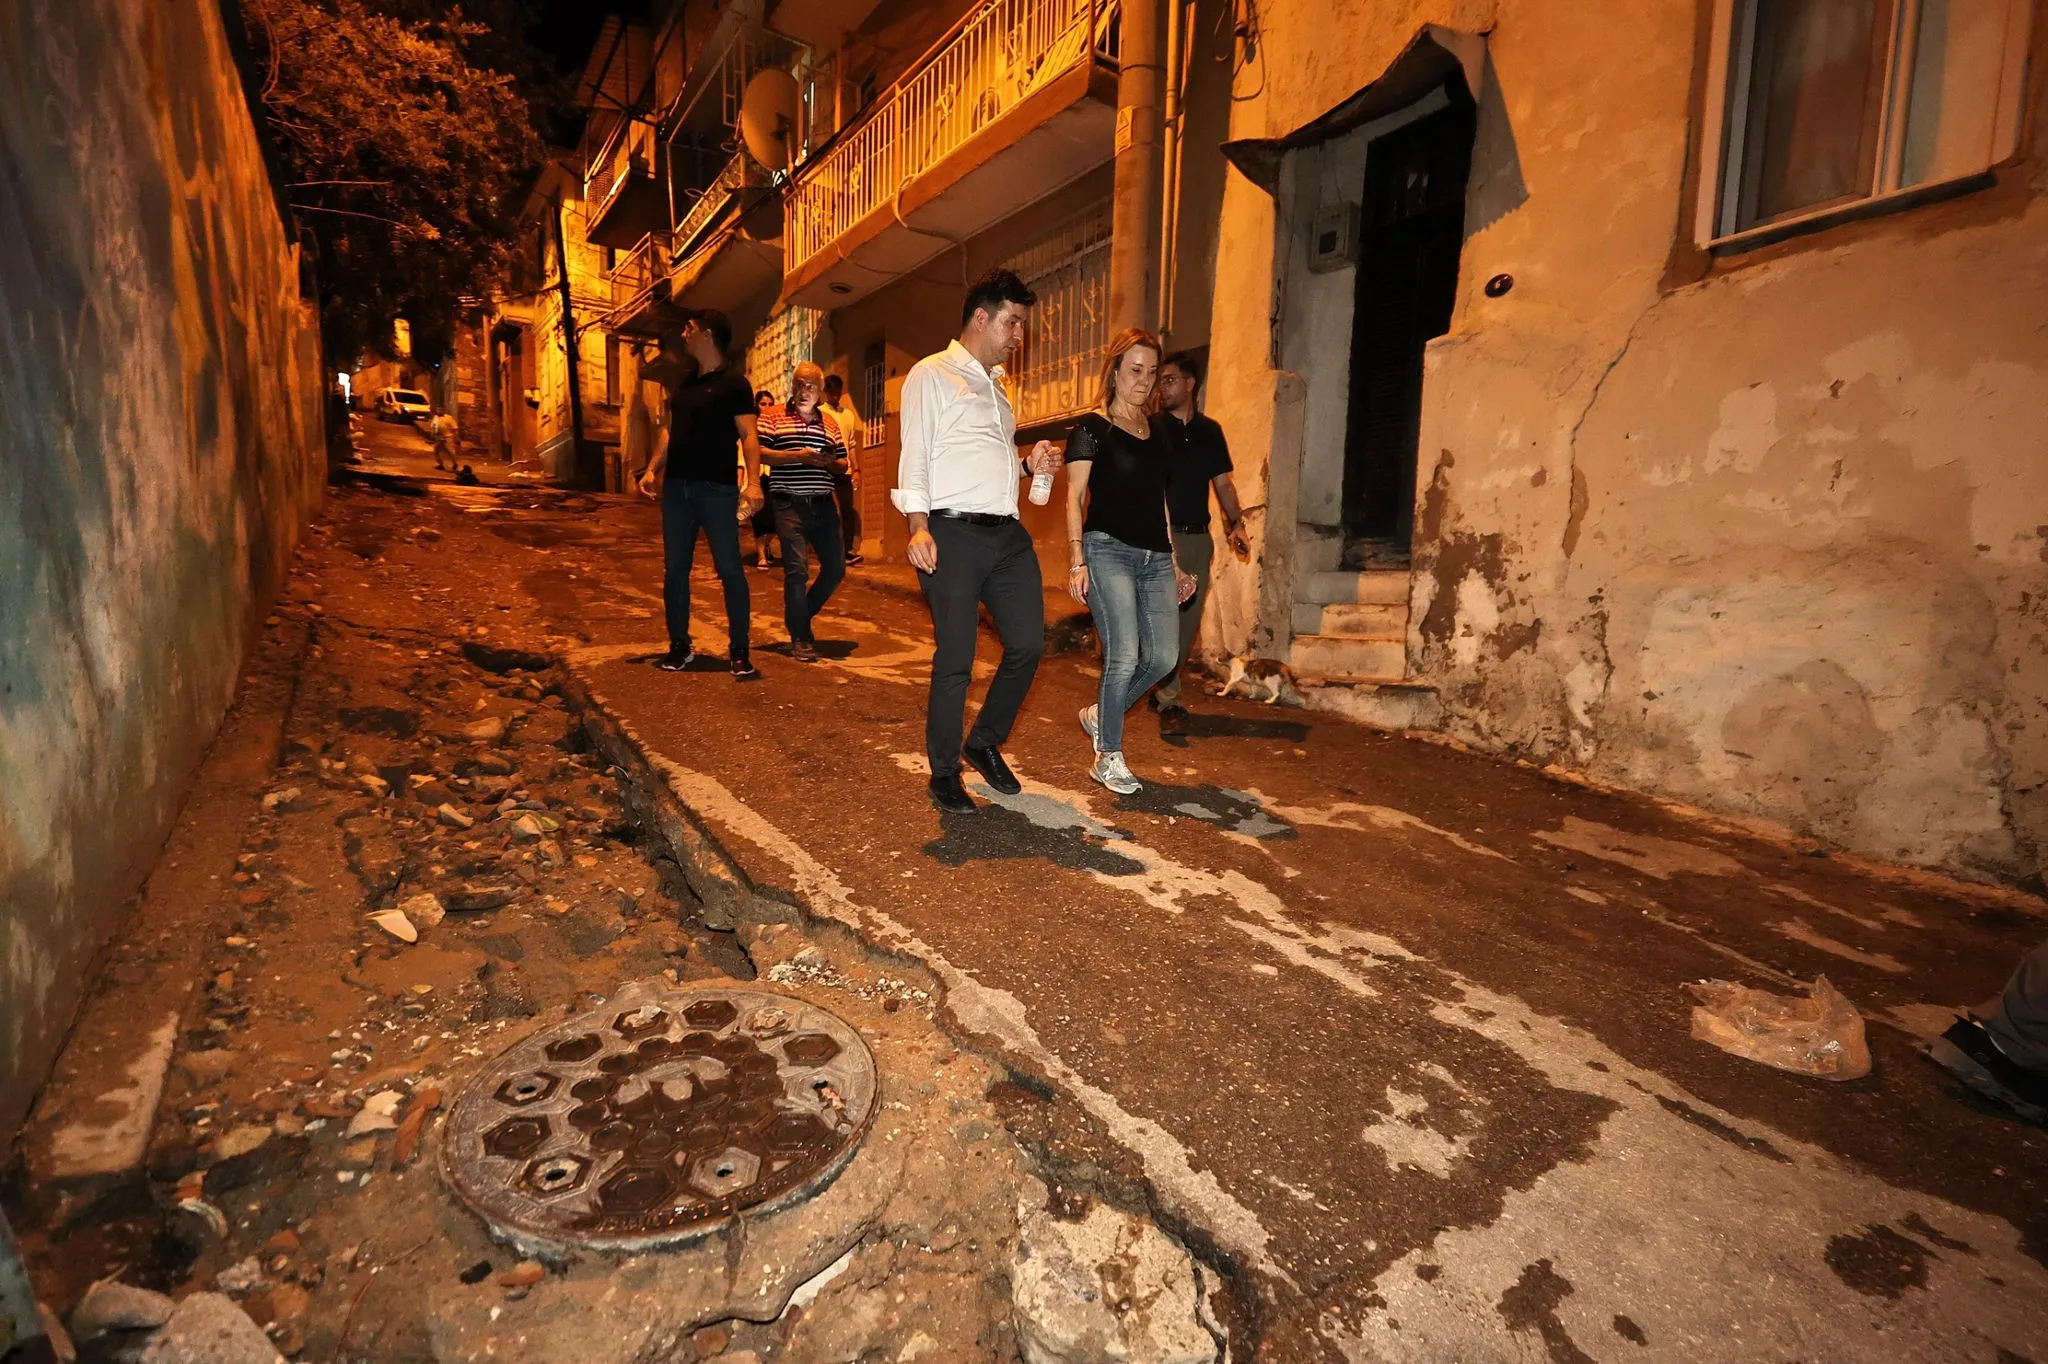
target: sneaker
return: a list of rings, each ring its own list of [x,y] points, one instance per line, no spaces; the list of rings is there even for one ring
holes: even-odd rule
[[[2003,1054],[1980,1022],[1973,1018],[1962,1018],[1924,1048],[1926,1055],[1974,1091],[2032,1123],[2048,1126],[2048,1078],[2023,1069]]]
[[[1079,723],[1093,744],[1099,742],[1099,711],[1098,704],[1092,703],[1079,712]]]
[[[864,555],[857,551],[845,555],[843,562],[848,566],[858,566],[864,562]]]
[[[815,663],[819,661],[820,656],[814,643],[808,642],[793,641],[791,645],[791,655],[794,660],[805,663]]]
[[[654,666],[661,670],[671,672],[681,672],[689,670],[698,660],[698,656],[690,649],[679,654],[672,651],[655,660]]]
[[[1135,794],[1142,789],[1141,784],[1130,772],[1120,751],[1113,751],[1099,754],[1089,773],[1090,778],[1100,783],[1116,794],[1123,795]]]
[[[735,655],[731,661],[731,671],[736,681],[745,681],[758,680],[762,675],[747,655]]]

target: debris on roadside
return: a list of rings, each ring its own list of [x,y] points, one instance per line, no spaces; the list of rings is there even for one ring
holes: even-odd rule
[[[1689,985],[1690,992],[1702,1002],[1691,1013],[1691,1036],[1739,1057],[1795,1073],[1838,1081],[1855,1080],[1870,1073],[1871,1059],[1861,1013],[1823,976],[1818,976],[1805,998],[1790,998],[1720,980],[1703,980]]]

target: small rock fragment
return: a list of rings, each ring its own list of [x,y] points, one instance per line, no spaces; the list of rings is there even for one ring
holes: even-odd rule
[[[210,1050],[188,1052],[179,1057],[178,1067],[196,1089],[203,1089],[219,1083],[234,1071],[235,1055],[230,1049],[219,1048]]]
[[[370,922],[407,944],[418,942],[418,931],[404,911],[395,909],[376,912],[367,916]]]
[[[506,722],[500,717],[485,717],[463,727],[463,734],[468,738],[479,743],[497,743],[504,738],[506,731]]]
[[[230,1299],[218,1293],[198,1293],[183,1299],[141,1355],[142,1364],[280,1364],[282,1358],[259,1326]]]
[[[361,1139],[344,1147],[341,1156],[341,1163],[346,1166],[359,1169],[369,1167],[375,1163],[377,1152],[377,1139],[372,1135]]]
[[[345,1134],[347,1138],[354,1139],[376,1132],[393,1130],[397,1125],[396,1113],[403,1100],[402,1094],[394,1090],[385,1090],[370,1097],[350,1121]]]
[[[700,1359],[722,1354],[730,1343],[731,1329],[722,1322],[698,1329],[692,1335],[692,1343]]]
[[[110,1280],[99,1280],[89,1288],[72,1314],[69,1323],[71,1332],[77,1340],[89,1340],[109,1331],[155,1329],[169,1319],[177,1304],[169,1296]]]
[[[420,927],[436,928],[445,918],[445,908],[437,896],[429,892],[412,896],[401,902],[398,908]]]
[[[261,804],[263,811],[273,813],[281,809],[290,809],[302,794],[300,788],[290,787],[267,794],[262,799]]]
[[[451,804],[444,803],[436,810],[437,818],[442,825],[457,829],[468,829],[474,826],[475,818],[457,809]]]
[[[402,1169],[410,1160],[416,1149],[426,1123],[431,1113],[439,1107],[442,1097],[440,1089],[431,1087],[421,1091],[415,1098],[397,1129],[391,1160],[391,1169]]]
[[[273,1135],[272,1127],[265,1125],[242,1125],[231,1130],[213,1144],[212,1153],[216,1160],[229,1160],[249,1153],[264,1145]]]
[[[301,1247],[301,1240],[297,1232],[288,1227],[279,1231],[266,1240],[262,1248],[264,1255],[292,1254]]]
[[[530,1287],[540,1282],[546,1277],[547,1271],[544,1265],[534,1260],[523,1260],[498,1278],[499,1285],[508,1288],[521,1288]]]
[[[493,1268],[489,1260],[481,1260],[461,1271],[458,1277],[465,1285],[477,1285],[490,1276]]]
[[[390,788],[389,783],[379,776],[372,774],[364,774],[357,777],[357,785],[374,797],[380,799],[388,795]]]
[[[216,1273],[214,1281],[217,1288],[226,1293],[239,1295],[251,1292],[263,1284],[264,1279],[260,1263],[256,1257],[251,1256]]]
[[[515,842],[533,842],[543,838],[545,831],[543,825],[531,812],[522,812],[509,821],[509,834]]]

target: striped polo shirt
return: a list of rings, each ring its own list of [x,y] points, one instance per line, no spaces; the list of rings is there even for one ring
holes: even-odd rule
[[[805,454],[826,450],[834,460],[844,460],[846,453],[837,422],[821,407],[814,412],[814,420],[807,421],[784,404],[771,408],[757,419],[757,439],[763,454]],[[769,486],[774,493],[799,497],[828,496],[836,492],[832,469],[824,467],[786,464],[773,466]]]

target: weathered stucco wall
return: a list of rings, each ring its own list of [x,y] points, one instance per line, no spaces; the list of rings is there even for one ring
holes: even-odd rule
[[[0,498],[0,1134],[14,1129],[67,1026],[92,958],[157,851],[186,781],[231,698],[246,640],[319,498],[323,465],[317,343],[218,12],[209,1],[25,0],[0,11]]]
[[[1503,0],[1496,5],[1412,4],[1263,4],[1263,68],[1243,74],[1234,136],[1279,135],[1316,116],[1381,71],[1423,21],[1486,31],[1497,99],[1483,100],[1474,175],[1469,206],[1457,317],[1430,354],[1420,464],[1410,666],[1440,688],[1451,731],[1471,740],[1892,858],[2009,878],[2039,874],[2048,845],[2048,339],[2048,213],[2036,159],[2005,170],[1996,189],[1811,236],[1675,287],[1666,275],[1680,239],[1698,7],[1690,0],[1615,7]],[[1289,432],[1268,354],[1298,369],[1310,391],[1341,381],[1343,357],[1291,347],[1289,257],[1302,251],[1288,188],[1306,177],[1291,167],[1278,203],[1233,174],[1217,281],[1216,373],[1209,398],[1253,464],[1269,460],[1274,520],[1299,470],[1331,455]],[[1217,616],[1230,647],[1260,647],[1286,598],[1248,571],[1236,571]],[[1506,298],[1486,299],[1479,285],[1499,272],[1517,281]],[[2043,128],[2038,75],[2023,146]],[[1268,301],[1279,302],[1281,344],[1269,350]]]

